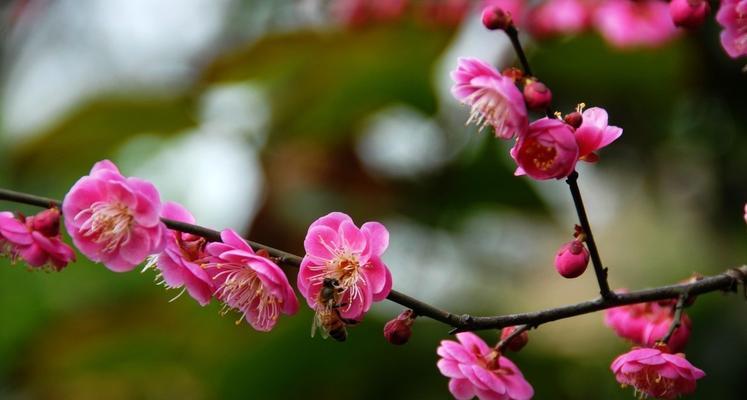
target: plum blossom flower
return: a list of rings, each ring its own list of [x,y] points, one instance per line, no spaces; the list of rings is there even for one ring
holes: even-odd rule
[[[471,107],[471,114],[467,123],[475,122],[481,130],[489,124],[494,128],[496,137],[503,139],[509,139],[521,135],[526,131],[528,123],[527,112],[523,96],[512,79],[502,75],[494,68],[483,61],[473,58],[460,58],[456,70],[452,72],[451,76],[455,83],[451,90],[456,99]]]
[[[702,25],[710,11],[710,6],[707,0],[672,0],[670,3],[670,14],[674,23],[676,26],[691,29],[697,28]]]
[[[627,0],[604,0],[596,9],[593,16],[593,23],[607,41],[614,46],[619,48],[640,47],[656,47],[662,45],[677,36],[678,32],[669,14],[669,5],[665,2],[654,0],[631,1]]]
[[[212,278],[217,289],[214,294],[216,298],[224,303],[224,314],[233,308],[242,314],[237,323],[245,319],[256,330],[265,332],[270,330],[275,326],[280,313],[291,315],[298,311],[298,301],[283,271],[271,260],[256,254],[246,241],[234,231],[229,229],[221,232],[222,242],[209,243],[205,248],[209,256],[205,268]]]
[[[622,128],[608,125],[608,115],[605,109],[597,107],[592,107],[582,112],[583,119],[581,125],[576,129],[575,134],[579,149],[579,159],[586,161],[593,162],[599,158],[594,152],[608,145],[620,137],[623,131]]]
[[[747,0],[723,0],[715,18],[724,29],[721,33],[720,37],[722,46],[730,57],[736,58],[747,55]]]
[[[338,212],[334,212],[318,219],[310,225],[304,243],[306,254],[303,258],[298,276],[298,288],[312,309],[316,309],[324,278],[336,279],[341,287],[339,313],[344,319],[360,320],[369,309],[372,303],[383,300],[388,296],[392,286],[392,279],[390,271],[382,261],[381,256],[388,246],[389,234],[386,228],[378,222],[366,222],[359,229],[348,215]]]
[[[572,128],[561,120],[545,118],[530,123],[527,133],[520,137],[510,152],[517,165],[515,175],[527,175],[535,179],[542,180],[554,178],[559,179],[566,177],[573,172],[578,159],[579,149]]]
[[[203,267],[207,255],[205,249],[207,241],[203,237],[170,229],[166,242],[165,248],[160,254],[152,256],[144,269],[156,268],[160,271],[157,279],[161,279],[164,286],[171,289],[183,288],[182,293],[186,290],[200,305],[204,306],[209,303],[215,290],[212,279]],[[173,202],[165,202],[163,206],[161,217],[187,223],[195,223],[194,217],[180,204]]]
[[[19,246],[30,246],[34,242],[29,232],[24,223],[15,217],[13,213],[5,211],[0,213],[0,256],[10,257],[11,262],[15,262],[19,254]]]
[[[534,391],[532,387],[526,380],[516,365],[507,358],[502,356],[495,350],[490,348],[481,338],[470,332],[463,332],[456,335],[459,342],[444,340],[438,348],[436,353],[441,357],[436,364],[442,374],[450,379],[449,384],[449,390],[456,399],[463,400],[470,399],[476,396],[480,399],[523,400],[532,398]]]
[[[664,302],[653,302],[636,304],[610,308],[605,311],[605,324],[612,329],[621,337],[629,340],[635,344],[645,346],[653,346],[664,337],[673,321],[674,314],[672,301]],[[688,342],[692,324],[688,315],[683,312],[680,327],[676,329],[666,345],[674,352],[682,351]]]
[[[580,33],[589,27],[591,21],[590,8],[583,0],[550,0],[539,5],[529,13],[527,18],[530,31],[535,36],[540,38],[558,35],[568,35]]]
[[[704,372],[691,364],[682,353],[672,354],[664,352],[660,349],[648,348],[634,348],[629,352],[619,356],[611,363],[611,369],[619,383],[632,386],[643,397],[648,396],[667,399],[694,392],[697,380],[705,376]]]
[[[110,160],[103,160],[94,165],[89,175],[78,180],[65,197],[62,208],[66,228],[77,248],[92,261],[102,263],[111,270],[117,272],[125,272],[131,270],[149,255],[160,252],[165,244],[166,227],[160,220],[161,205],[159,193],[152,183],[138,178],[122,176],[116,166]]]
[[[72,248],[62,241],[59,230],[60,212],[58,208],[51,208],[40,212],[33,216],[24,218],[26,228],[31,239],[27,244],[17,243],[18,253],[30,267],[43,268],[48,268],[56,271],[60,271],[69,263],[75,260],[75,254]]]

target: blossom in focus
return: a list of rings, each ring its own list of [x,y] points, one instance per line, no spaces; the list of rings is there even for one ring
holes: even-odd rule
[[[456,399],[463,400],[470,399],[475,396],[482,399],[523,400],[532,398],[534,390],[514,363],[507,358],[502,356],[495,350],[490,348],[483,340],[473,333],[469,332],[456,333],[457,341],[443,340],[437,350],[437,354],[441,357],[437,363],[437,367],[443,375],[450,379],[449,384],[449,390]]]
[[[555,267],[559,274],[566,278],[575,278],[583,274],[588,265],[589,259],[589,253],[585,246],[578,240],[574,240],[563,245],[558,251],[555,258]]]
[[[693,29],[702,25],[710,11],[710,6],[707,0],[670,0],[670,14],[673,22],[676,26],[686,28]]]
[[[33,240],[25,224],[16,218],[13,213],[5,211],[0,213],[0,256],[5,256],[10,258],[12,263],[17,259],[19,252],[19,246],[27,246],[32,244]]]
[[[25,217],[25,225],[31,241],[24,244],[20,242],[15,244],[19,255],[22,257],[27,264],[33,267],[48,267],[54,270],[59,271],[65,267],[69,263],[75,260],[75,254],[73,250],[70,246],[63,242],[59,232],[60,212],[58,208],[51,208],[42,211],[33,216]]]
[[[620,137],[623,131],[622,128],[608,125],[608,115],[605,109],[597,107],[593,107],[584,111],[581,125],[576,129],[575,134],[579,149],[579,159],[591,162],[597,161],[598,157],[594,152],[608,145]]]
[[[572,128],[561,120],[547,118],[545,117],[530,124],[526,134],[520,137],[510,152],[517,165],[516,175],[527,175],[535,179],[542,180],[554,178],[559,179],[566,177],[573,172],[578,159],[579,149]]]
[[[541,38],[557,35],[570,35],[580,33],[589,27],[591,20],[591,14],[590,7],[581,0],[550,0],[540,4],[529,13],[527,18],[529,31],[536,37]]]
[[[312,310],[316,307],[325,278],[336,279],[341,287],[339,312],[343,319],[360,320],[369,309],[372,303],[383,300],[388,296],[392,286],[392,279],[390,271],[382,261],[381,256],[388,246],[389,234],[386,228],[378,222],[367,222],[358,228],[347,214],[334,212],[318,219],[310,225],[304,243],[306,253],[302,261],[298,276],[298,288]]]
[[[202,267],[207,255],[205,251],[206,241],[203,237],[173,230],[169,230],[166,241],[165,249],[158,255],[152,256],[147,267],[156,267],[159,271],[159,278],[163,280],[163,285],[170,289],[183,288],[201,305],[207,305],[211,300],[215,287],[212,279]],[[163,206],[162,217],[173,220],[193,224],[195,223],[194,217],[180,204],[173,202],[165,202]]]
[[[503,139],[510,139],[517,136],[521,136],[526,130],[528,125],[527,111],[523,95],[516,86],[513,80],[502,75],[494,68],[483,61],[473,58],[460,58],[456,70],[452,72],[451,76],[455,83],[451,91],[457,100],[471,107],[471,114],[467,123],[475,122],[480,129],[489,125],[494,128],[496,137]]]
[[[242,313],[238,323],[244,318],[256,330],[266,332],[274,327],[281,313],[288,315],[296,314],[298,307],[298,302],[292,288],[281,268],[269,259],[256,254],[249,244],[234,231],[229,229],[221,232],[221,242],[210,243],[205,247],[209,257],[204,267],[211,277],[216,288],[214,296],[224,304],[223,314],[232,309]]]
[[[675,398],[681,395],[694,392],[697,380],[705,376],[704,372],[694,366],[685,358],[684,354],[670,354],[654,348],[634,348],[633,350],[618,357],[611,363],[611,369],[620,384],[633,386],[643,397],[647,396],[666,399]]]
[[[592,18],[594,26],[598,29],[604,38],[615,47],[623,48],[636,47],[657,47],[664,44],[674,38],[678,32],[669,14],[669,7],[666,2],[655,0],[632,1],[628,0],[604,0],[596,9]]]
[[[720,37],[722,46],[730,57],[735,58],[742,56],[747,55],[747,0],[722,0],[721,4],[716,16],[716,19],[723,28]]]
[[[616,307],[605,310],[605,324],[617,333],[621,337],[629,340],[635,344],[645,346],[653,346],[658,341],[662,339],[671,325],[674,317],[673,302],[654,302],[635,304]],[[681,325],[673,334],[668,343],[668,347],[675,352],[682,351],[688,342],[691,329],[691,322],[687,314],[683,312],[681,320]]]

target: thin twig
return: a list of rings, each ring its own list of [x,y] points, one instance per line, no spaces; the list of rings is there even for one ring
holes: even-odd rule
[[[518,36],[518,32],[515,26],[512,24],[504,30],[508,36],[521,64],[525,74],[531,76],[533,75],[527,58],[520,41]]]
[[[672,322],[666,334],[660,341],[667,345],[673,334],[681,325],[681,320],[685,302],[686,302],[689,294],[685,292],[679,296],[675,307],[675,311]]]

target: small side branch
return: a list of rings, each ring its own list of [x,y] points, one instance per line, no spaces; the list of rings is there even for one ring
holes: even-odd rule
[[[495,348],[499,353],[505,353],[506,348],[512,340],[520,335],[526,331],[527,331],[536,327],[526,324],[516,327],[510,335],[498,342]]]
[[[675,311],[672,322],[666,334],[660,341],[667,345],[669,341],[673,334],[681,325],[681,320],[685,302],[687,301],[688,295],[687,293],[683,293],[678,299],[675,307]]]

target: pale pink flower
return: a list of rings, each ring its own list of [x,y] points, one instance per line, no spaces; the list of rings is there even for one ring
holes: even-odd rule
[[[586,161],[593,162],[599,159],[594,152],[608,145],[620,137],[623,131],[622,128],[608,125],[608,115],[605,109],[597,107],[593,107],[584,111],[582,115],[583,117],[582,124],[576,129],[575,134],[579,149],[579,159]]]
[[[490,125],[494,128],[496,137],[503,139],[510,139],[517,136],[521,136],[526,130],[528,124],[527,111],[523,96],[512,79],[501,75],[495,68],[480,60],[473,58],[460,58],[456,70],[452,72],[451,76],[455,83],[451,91],[457,100],[471,107],[471,114],[467,123],[475,122],[480,129]]]
[[[152,257],[145,269],[155,267],[160,271],[157,279],[161,279],[164,286],[171,289],[183,288],[182,293],[186,290],[200,305],[207,305],[211,300],[215,287],[212,279],[202,267],[206,260],[205,248],[207,241],[202,237],[188,233],[170,230],[166,242],[166,248],[159,254]],[[193,224],[195,223],[194,217],[180,204],[173,202],[165,202],[163,206],[162,217],[173,220]]]
[[[570,35],[579,33],[585,30],[590,26],[591,20],[591,14],[590,7],[582,0],[550,0],[539,5],[530,12],[527,17],[529,29],[534,36],[542,38],[557,35]]]
[[[517,165],[516,175],[527,175],[535,179],[542,180],[554,178],[559,179],[566,177],[574,171],[578,158],[579,149],[572,128],[561,120],[547,118],[545,117],[530,124],[526,134],[520,137],[510,152]]]
[[[555,267],[559,274],[566,278],[575,278],[583,274],[587,267],[589,262],[589,253],[585,246],[578,240],[574,240],[563,245],[558,251],[555,258]]]
[[[684,353],[672,354],[666,353],[659,349],[649,348],[636,348],[618,357],[611,363],[611,369],[620,384],[633,386],[643,397],[648,396],[667,399],[694,392],[697,380],[705,376],[703,371],[695,367],[686,359]]]
[[[15,217],[13,213],[5,211],[0,213],[0,256],[5,256],[10,258],[11,262],[15,262],[19,254],[19,247],[33,245],[33,239],[29,231],[24,223]]]
[[[62,270],[69,263],[75,260],[75,254],[72,248],[62,241],[59,230],[60,211],[56,208],[52,208],[40,212],[33,216],[25,217],[25,225],[32,240],[28,244],[16,243],[18,253],[30,267],[43,268],[47,268],[58,271]]]
[[[234,231],[229,229],[221,232],[222,242],[209,243],[206,248],[209,257],[205,266],[206,270],[212,277],[217,288],[214,296],[224,304],[223,314],[232,309],[242,313],[237,323],[244,319],[256,330],[265,332],[270,330],[275,326],[280,314],[293,315],[298,311],[298,303],[294,292],[282,270],[270,259],[257,255],[247,242]]]
[[[605,313],[605,324],[611,328],[621,337],[629,340],[635,344],[645,346],[653,346],[663,338],[673,322],[674,311],[673,302],[669,301],[634,304],[607,309]],[[681,320],[681,325],[673,334],[668,343],[668,347],[675,352],[682,351],[688,342],[691,329],[691,320],[684,311]]]
[[[742,56],[747,55],[747,0],[722,0],[716,18],[719,23],[724,29],[721,33],[720,37],[722,46],[730,57],[735,58]]]
[[[388,246],[389,234],[386,228],[378,222],[367,222],[358,228],[347,214],[334,212],[318,219],[310,226],[304,242],[306,254],[303,258],[298,276],[298,288],[310,307],[316,310],[324,278],[336,279],[341,287],[339,312],[344,319],[360,320],[369,309],[372,303],[383,300],[388,296],[392,286],[392,279],[390,271],[382,261],[381,256]]]
[[[459,342],[444,340],[438,348],[436,353],[441,357],[436,364],[442,374],[450,379],[449,384],[449,390],[456,399],[463,400],[470,399],[476,396],[482,400],[491,399],[502,400],[524,400],[532,398],[534,394],[533,388],[526,380],[516,365],[506,357],[500,356],[496,350],[490,348],[483,340],[473,333],[469,332],[455,334]]]
[[[139,178],[122,176],[116,166],[108,159],[95,164],[89,175],[83,177],[73,186],[65,197],[62,209],[66,228],[77,248],[92,261],[102,263],[111,270],[117,272],[125,272],[131,270],[149,255],[161,252],[165,243],[164,239],[167,231],[160,219],[161,205],[159,193],[153,184]]]
[[[664,44],[677,36],[678,32],[669,14],[669,8],[667,3],[659,0],[643,0],[639,1],[621,0],[604,0],[596,9],[593,16],[593,23],[607,41],[614,46],[621,48],[636,47],[657,47]]]
[[[670,0],[670,13],[672,20],[676,26],[691,29],[701,26],[710,12],[710,6],[707,0]]]

